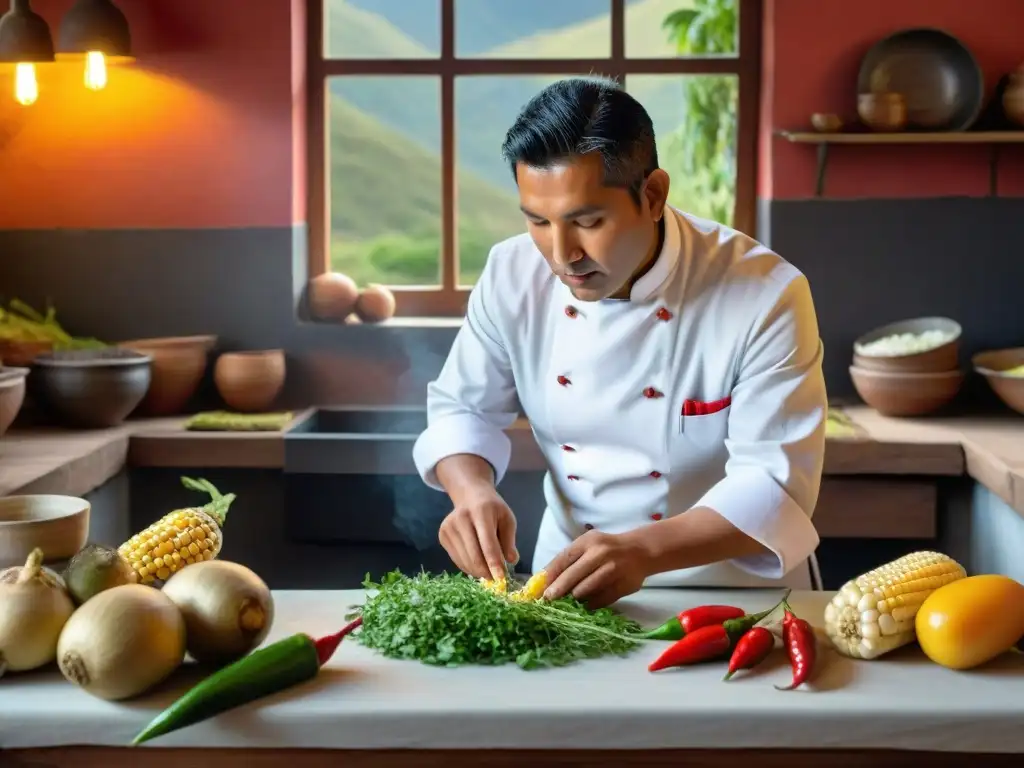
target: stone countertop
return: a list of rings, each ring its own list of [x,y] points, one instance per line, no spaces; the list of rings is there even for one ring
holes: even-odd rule
[[[343,748],[649,749],[654,748],[914,749],[936,751],[1021,753],[1024,749],[1024,657],[1010,653],[973,672],[953,672],[932,663],[913,645],[875,661],[853,661],[822,645],[813,684],[786,693],[773,687],[788,683],[791,674],[783,651],[778,648],[762,667],[723,683],[724,662],[649,673],[645,666],[667,646],[655,641],[627,656],[580,662],[563,668],[525,671],[514,666],[441,668],[384,658],[351,641],[345,641],[317,680],[152,741],[150,747]],[[52,669],[5,678],[0,703],[0,744],[7,749],[77,745],[125,745],[158,712],[198,679],[192,670],[182,669],[157,691],[130,702],[109,703],[86,695]],[[299,631],[319,635],[337,631],[349,606],[362,601],[362,591],[275,592],[276,620],[268,642]],[[776,590],[718,591],[646,589],[621,602],[621,609],[648,626],[684,608],[711,602],[734,603],[754,612],[774,605],[780,596]],[[789,599],[794,611],[818,626],[830,593],[794,592]]]
[[[17,429],[0,438],[0,495],[19,493],[63,493],[81,495],[102,484],[124,466],[192,468],[282,468],[284,463],[284,432],[191,432],[183,429],[184,418],[131,420],[123,426],[106,430],[74,431],[55,429]],[[987,416],[916,419],[889,419],[864,406],[842,407],[852,426],[846,435],[828,438],[825,460],[825,475],[913,475],[958,476],[966,473],[989,488],[1019,512],[1024,515],[1024,419],[1013,414]],[[527,424],[523,419],[508,431],[514,443],[512,470],[540,470],[545,465]],[[303,420],[310,412],[297,412],[294,424]]]

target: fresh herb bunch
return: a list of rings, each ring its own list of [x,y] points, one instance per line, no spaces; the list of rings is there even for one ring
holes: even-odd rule
[[[606,607],[593,612],[570,595],[553,601],[515,602],[485,589],[479,582],[461,573],[433,575],[422,572],[412,577],[393,570],[376,584],[367,576],[362,585],[373,593],[349,617],[363,616],[363,624],[352,638],[385,656],[443,666],[457,666],[469,664],[496,665],[514,662],[523,669],[560,666],[582,659],[611,655],[624,655],[643,641],[637,635],[643,631],[639,624]]]

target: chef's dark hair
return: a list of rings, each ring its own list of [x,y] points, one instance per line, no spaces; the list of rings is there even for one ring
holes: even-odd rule
[[[509,164],[515,180],[517,163],[537,168],[546,168],[560,161],[592,153],[599,153],[604,167],[605,185],[626,187],[639,205],[641,187],[647,176],[659,167],[653,125],[646,109],[613,79],[597,77],[574,77],[557,81],[543,89],[526,104],[507,133],[502,146],[503,157]]]

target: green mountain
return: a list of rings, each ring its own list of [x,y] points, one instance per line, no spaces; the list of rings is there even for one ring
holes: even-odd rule
[[[360,283],[419,284],[439,281],[438,266],[441,214],[441,164],[438,156],[335,96],[330,106],[330,154],[331,170],[330,203],[333,238],[331,259],[333,268],[350,275]],[[480,271],[492,244],[525,229],[515,196],[475,176],[471,171],[461,171],[457,175],[461,272],[463,283],[472,283]]]

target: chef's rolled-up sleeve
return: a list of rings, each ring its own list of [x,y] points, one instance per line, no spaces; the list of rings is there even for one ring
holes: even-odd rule
[[[427,428],[418,438],[413,449],[413,459],[423,482],[437,490],[444,490],[436,475],[437,464],[444,458],[458,454],[471,454],[481,457],[491,465],[495,476],[495,484],[499,483],[507,470],[511,454],[511,441],[504,431],[514,423],[518,415],[518,402],[512,370],[499,319],[504,311],[496,287],[494,249],[492,249],[482,274],[470,294],[466,316],[438,378],[429,384],[427,390]]]
[[[800,274],[790,279],[767,311],[757,320],[739,366],[728,422],[726,477],[713,486],[695,506],[712,508],[770,552],[734,560],[733,564],[747,573],[777,580],[807,559],[815,550],[820,540],[811,519],[817,502],[823,466],[827,412],[827,398],[822,369],[823,348],[807,278]]]

